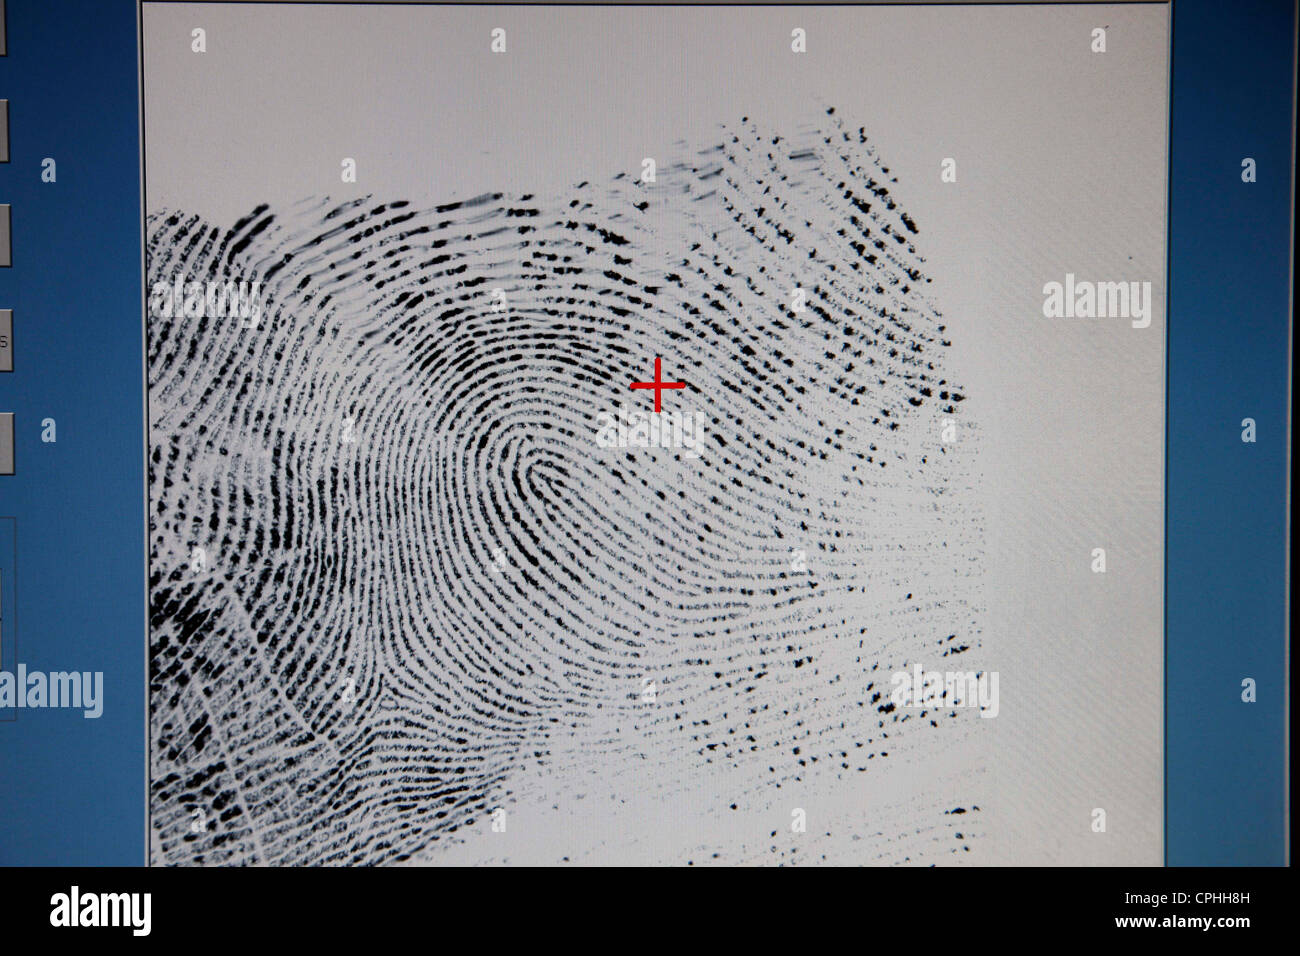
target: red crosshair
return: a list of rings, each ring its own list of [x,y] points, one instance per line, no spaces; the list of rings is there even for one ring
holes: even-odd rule
[[[686,387],[686,382],[664,382],[661,378],[661,357],[656,357],[654,361],[654,382],[631,382],[631,389],[654,389],[655,395],[654,411],[657,413],[661,412],[661,394],[663,389],[682,389]]]

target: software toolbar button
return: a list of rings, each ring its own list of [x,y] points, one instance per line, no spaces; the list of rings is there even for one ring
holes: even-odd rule
[[[14,475],[14,413],[0,413],[0,475]]]

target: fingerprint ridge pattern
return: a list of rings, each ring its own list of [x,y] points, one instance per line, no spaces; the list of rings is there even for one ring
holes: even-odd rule
[[[981,523],[972,499],[974,426],[945,370],[946,332],[915,244],[920,230],[892,195],[897,185],[866,136],[830,112],[786,138],[748,119],[722,129],[716,143],[661,165],[654,185],[626,175],[535,195],[493,193],[422,209],[407,202],[314,197],[283,208],[260,205],[227,230],[180,211],[155,210],[147,222],[148,282],[260,280],[258,327],[218,316],[149,316],[152,856],[155,863],[379,863],[438,859],[452,846],[479,860],[512,860],[488,825],[491,810],[568,805],[588,792],[608,792],[601,815],[638,806],[636,819],[558,841],[553,860],[617,861],[634,846],[651,862],[944,861],[970,847],[977,803],[934,795],[865,814],[855,804],[891,762],[946,765],[981,729],[972,712],[897,711],[889,702],[889,674],[913,665],[977,670]],[[664,401],[708,418],[699,460],[670,449],[598,449],[593,416],[650,402],[627,383],[646,379],[653,357],[689,386]],[[790,793],[847,793],[834,830],[794,846],[788,832]],[[670,840],[643,815],[692,795]],[[960,421],[963,442],[941,442],[943,421]]]

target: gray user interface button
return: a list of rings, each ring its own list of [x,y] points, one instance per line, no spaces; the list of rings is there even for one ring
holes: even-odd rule
[[[14,413],[0,413],[0,475],[14,475]]]

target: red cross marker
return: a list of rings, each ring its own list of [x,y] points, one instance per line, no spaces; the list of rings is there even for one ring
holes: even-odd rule
[[[661,393],[663,389],[682,389],[686,387],[686,382],[664,382],[661,378],[661,357],[656,357],[654,361],[654,382],[634,382],[630,384],[631,389],[654,389],[655,395],[654,411],[657,413],[661,412]]]

